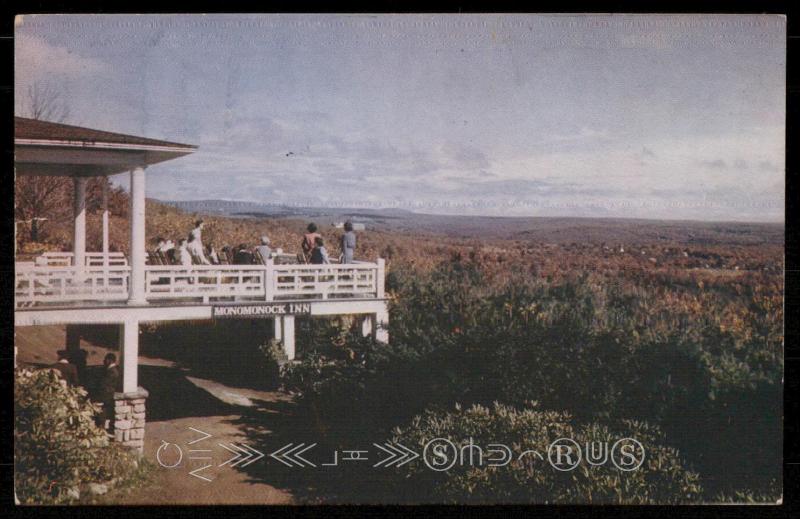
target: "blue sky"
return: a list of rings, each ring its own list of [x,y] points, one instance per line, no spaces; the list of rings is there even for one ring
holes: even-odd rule
[[[429,213],[564,216],[607,216],[717,220],[782,221],[784,216],[785,19],[778,16],[687,16],[313,15],[72,16],[38,15],[17,18],[15,38],[17,114],[25,114],[24,92],[34,83],[53,85],[71,109],[67,123],[199,145],[197,154],[148,168],[147,195],[154,198],[184,200],[214,198],[308,205],[399,207]]]

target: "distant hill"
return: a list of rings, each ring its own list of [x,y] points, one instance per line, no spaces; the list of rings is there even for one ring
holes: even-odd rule
[[[523,241],[555,243],[607,242],[618,243],[665,241],[704,244],[722,243],[731,244],[784,244],[784,225],[763,223],[674,221],[610,218],[559,217],[502,217],[423,214],[396,208],[345,208],[303,207],[278,204],[222,200],[194,200],[190,201],[160,201],[188,212],[242,218],[283,218],[313,220],[319,225],[331,225],[348,219],[364,224],[367,228],[407,234],[430,234],[469,239],[513,239]]]

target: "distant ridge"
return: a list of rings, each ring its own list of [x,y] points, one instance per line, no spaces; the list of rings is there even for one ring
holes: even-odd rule
[[[340,208],[304,206],[295,206],[283,204],[232,200],[210,199],[182,201],[157,200],[161,203],[175,207],[190,212],[216,214],[231,216],[243,215],[248,216],[278,217],[326,215],[349,215],[354,216],[363,215],[367,217],[388,217],[415,214],[411,211],[395,208],[350,208],[344,207]]]
[[[350,208],[306,207],[252,202],[208,199],[187,201],[159,201],[187,212],[238,218],[289,218],[315,222],[319,225],[335,225],[349,219],[355,223],[363,223],[366,229],[412,234],[442,235],[466,239],[513,239],[528,242],[561,243],[628,243],[639,240],[663,242],[718,244],[784,244],[784,223],[719,222],[583,217],[511,217],[440,215],[420,213],[398,208]]]

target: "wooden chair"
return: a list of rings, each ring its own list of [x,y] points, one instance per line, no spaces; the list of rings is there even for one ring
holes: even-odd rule
[[[150,265],[162,265],[160,259],[157,254],[159,254],[156,252],[148,252],[147,255],[147,264]]]
[[[220,264],[228,265],[231,264],[230,258],[228,256],[227,252],[224,250],[220,250],[218,253],[219,260]]]

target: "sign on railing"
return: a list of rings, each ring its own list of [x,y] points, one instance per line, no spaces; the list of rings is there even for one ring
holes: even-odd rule
[[[212,317],[216,319],[245,318],[268,318],[281,315],[303,315],[311,313],[311,303],[273,303],[271,304],[235,305],[226,305],[214,306],[212,309]]]

